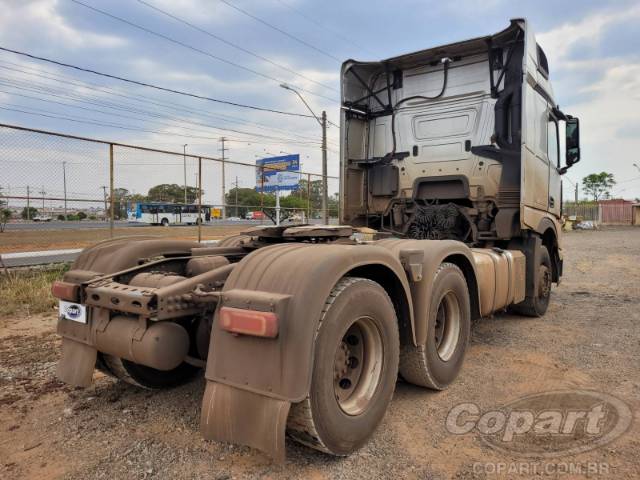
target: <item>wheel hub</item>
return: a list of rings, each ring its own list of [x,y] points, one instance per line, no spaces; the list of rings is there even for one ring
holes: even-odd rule
[[[539,298],[547,298],[550,294],[552,280],[551,277],[551,273],[548,267],[544,265],[541,265],[539,271],[539,287],[538,285]]]
[[[368,317],[362,317],[355,320],[348,328],[336,349],[334,361],[334,393],[339,406],[347,415],[358,415],[365,410],[380,381],[382,369],[383,350],[381,335],[372,319]]]
[[[461,328],[461,310],[456,295],[451,291],[444,294],[440,301],[436,315],[434,331],[434,337],[436,349],[439,356],[443,361],[448,361],[453,355],[457,346]]]

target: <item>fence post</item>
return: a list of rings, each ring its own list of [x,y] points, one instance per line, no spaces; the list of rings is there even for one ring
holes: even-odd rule
[[[113,145],[111,142],[109,145],[109,161],[110,189],[110,237],[113,238],[114,234],[114,217],[115,215],[114,206],[114,153]]]
[[[311,217],[310,212],[311,214],[311,173],[307,174],[308,178],[307,187],[307,223],[310,223]]]
[[[201,189],[202,183],[202,158],[198,156],[198,215],[197,219],[198,239],[198,243],[202,242],[201,241],[202,213],[202,187]]]
[[[260,166],[261,175],[261,179],[260,200],[260,206],[262,214],[261,217],[261,222],[259,223],[263,224],[264,218],[264,170],[264,166]]]

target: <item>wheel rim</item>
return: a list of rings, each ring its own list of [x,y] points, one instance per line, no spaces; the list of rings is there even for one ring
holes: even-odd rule
[[[439,356],[445,362],[449,360],[455,352],[460,334],[461,316],[461,309],[456,295],[452,291],[448,291],[442,298],[439,303],[436,317],[434,333],[436,349]]]
[[[538,298],[545,299],[550,295],[551,285],[552,282],[550,269],[545,265],[540,265],[539,273]]]
[[[360,317],[349,326],[336,350],[334,366],[334,391],[337,402],[342,411],[351,416],[358,415],[366,410],[380,382],[383,364],[383,346],[381,334],[371,317]]]

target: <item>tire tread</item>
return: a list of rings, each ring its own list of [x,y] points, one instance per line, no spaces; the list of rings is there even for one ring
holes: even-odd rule
[[[309,395],[302,402],[292,404],[287,421],[287,433],[297,442],[312,448],[333,455],[337,455],[327,447],[321,440],[314,422],[311,406],[311,400]],[[316,339],[324,320],[330,308],[341,293],[353,284],[364,282],[374,285],[380,285],[375,282],[366,278],[356,277],[344,277],[336,284],[325,301],[318,327],[315,333]]]
[[[409,344],[401,346],[399,367],[400,375],[408,382],[415,385],[437,390],[444,390],[447,386],[440,385],[431,375],[427,364],[426,349],[426,345],[416,345]],[[447,269],[452,269],[458,272],[464,280],[464,275],[461,269],[455,264],[448,262],[444,262],[439,265],[434,276],[434,283],[441,272]]]

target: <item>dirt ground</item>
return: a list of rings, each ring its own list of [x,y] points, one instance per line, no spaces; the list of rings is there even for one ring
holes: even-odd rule
[[[102,240],[110,238],[110,232],[108,228],[91,228],[87,229],[33,230],[9,230],[4,232],[0,238],[0,254],[5,253],[22,252],[57,249],[83,248]],[[154,226],[130,228],[114,228],[114,236],[144,236],[148,235],[187,240],[197,240],[197,226],[174,226],[170,227]],[[219,226],[202,226],[202,240],[218,239],[225,236],[234,234],[246,229],[249,225],[223,225]]]
[[[531,478],[526,474],[498,475],[477,465],[508,462],[596,463],[607,467],[589,478],[634,479],[640,477],[640,425],[636,417],[627,432],[609,444],[586,453],[549,459],[525,459],[489,448],[475,433],[454,436],[445,429],[445,420],[451,406],[470,401],[485,409],[494,408],[530,394],[559,389],[590,390],[612,394],[628,405],[635,417],[640,409],[640,229],[619,229],[591,232],[573,232],[565,235],[565,276],[561,285],[553,291],[552,303],[545,318],[533,319],[504,314],[477,322],[461,375],[445,392],[435,392],[398,382],[394,399],[383,422],[367,445],[347,458],[333,458],[287,441],[288,457],[284,465],[273,464],[267,457],[249,448],[204,441],[199,432],[199,415],[204,383],[202,377],[184,387],[158,392],[140,390],[96,373],[94,386],[80,390],[61,384],[53,377],[60,344],[54,332],[55,312],[40,317],[0,319],[0,479],[102,478],[125,479],[335,478],[418,478],[422,479]],[[580,474],[563,475],[561,469],[548,472],[548,478],[585,478]]]

